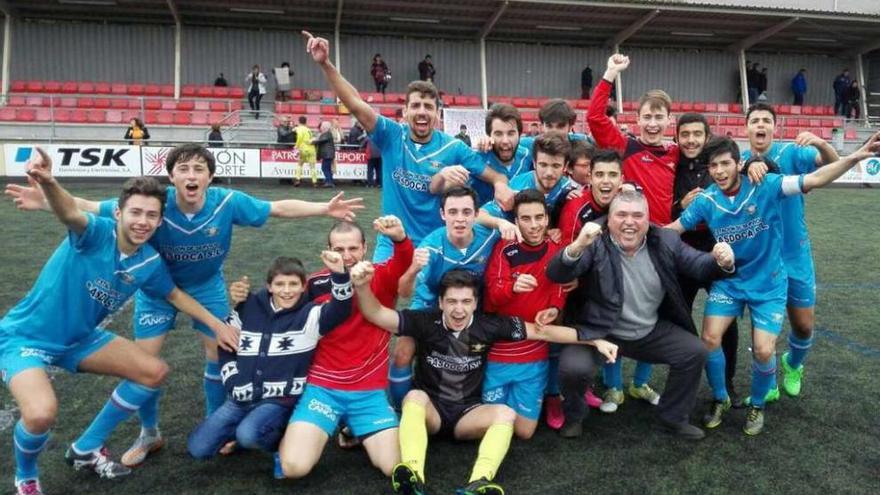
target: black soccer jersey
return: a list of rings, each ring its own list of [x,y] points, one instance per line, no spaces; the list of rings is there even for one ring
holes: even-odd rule
[[[496,340],[519,341],[527,338],[525,324],[520,318],[476,313],[470,325],[459,333],[446,328],[440,309],[400,311],[399,335],[413,337],[417,346],[416,352],[415,387],[424,391],[433,399],[469,403],[479,402],[481,397],[484,365],[491,346]]]

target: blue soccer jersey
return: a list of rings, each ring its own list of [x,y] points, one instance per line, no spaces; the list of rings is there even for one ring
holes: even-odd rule
[[[118,250],[116,236],[116,221],[87,214],[89,224],[81,235],[70,232],[46,263],[29,293],[11,309],[0,322],[0,335],[3,340],[16,338],[40,343],[40,349],[52,353],[63,353],[91,335],[106,317],[121,308],[124,303],[138,288],[156,298],[166,298],[175,286],[163,261],[154,248],[146,244],[127,257]]]
[[[498,157],[493,151],[483,152],[478,154],[487,166],[507,177],[509,181],[515,177],[531,170],[531,161],[529,157],[529,151],[526,147],[519,146],[516,150],[512,161],[506,165],[501,162]],[[494,190],[493,186],[476,177],[471,177],[470,181],[470,185],[476,192],[478,196],[478,204],[484,204],[494,199]]]
[[[482,174],[486,166],[485,162],[462,141],[435,129],[429,142],[422,144],[411,141],[409,127],[379,115],[375,128],[370,135],[371,142],[381,153],[382,158],[383,190],[382,215],[392,214],[400,218],[408,235],[417,246],[429,233],[443,225],[440,213],[441,196],[430,193],[429,188],[432,177],[444,167],[454,165],[464,166],[473,177]],[[377,246],[377,258],[381,257]]]
[[[692,203],[682,214],[679,220],[686,230],[692,230],[703,221],[707,224],[717,242],[726,242],[732,246],[735,255],[736,271],[734,276],[713,283],[728,295],[737,299],[753,301],[772,296],[784,295],[787,284],[787,273],[782,258],[782,233],[781,198],[801,193],[803,176],[784,176],[777,174],[767,174],[762,184],[755,186],[744,176],[739,192],[734,196],[726,196],[715,183],[698,195]]]
[[[805,216],[804,197],[800,195],[783,199],[781,212],[783,224],[783,256],[789,272],[806,270],[811,273],[813,266],[811,260],[811,246]],[[781,175],[798,175],[811,173],[816,169],[817,149],[811,146],[801,147],[792,142],[786,143],[774,142],[765,155],[779,166]],[[748,160],[753,154],[748,150],[743,153],[743,159]]]
[[[474,229],[474,237],[470,245],[464,250],[458,248],[449,242],[445,226],[437,229],[424,238],[418,247],[426,249],[430,252],[430,258],[428,264],[422,268],[416,278],[414,295],[411,302],[410,309],[419,309],[436,307],[438,303],[438,290],[442,276],[447,272],[454,269],[464,269],[469,270],[482,277],[495,244],[501,238],[496,230],[492,230],[475,224]]]
[[[520,147],[524,147],[528,152],[523,165],[530,170],[534,168],[533,151],[535,136],[522,136],[519,143]],[[568,136],[570,142],[582,141],[586,141],[591,144],[595,144],[591,137],[581,133],[569,133]]]
[[[554,208],[567,192],[569,187],[572,183],[571,179],[564,174],[557,183],[549,192],[545,193],[545,202],[549,211],[553,211]],[[527,173],[517,176],[509,183],[509,187],[515,192],[522,191],[528,189],[538,189],[536,171],[532,171]],[[503,218],[511,222],[515,220],[514,215],[512,211],[504,211],[496,201],[491,201],[480,208],[496,218]]]
[[[260,227],[267,221],[271,207],[270,203],[250,196],[242,192],[216,187],[209,187],[206,192],[205,204],[199,212],[189,216],[179,210],[176,203],[174,187],[169,187],[163,222],[150,242],[163,257],[176,284],[184,289],[203,286],[212,280],[222,286],[222,267],[230,248],[234,225]],[[101,202],[101,212],[103,216],[111,215],[116,205],[115,200]]]

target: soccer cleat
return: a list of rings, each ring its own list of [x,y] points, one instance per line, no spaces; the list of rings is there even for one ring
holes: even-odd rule
[[[551,429],[558,430],[561,428],[564,423],[564,415],[562,409],[561,397],[557,395],[547,396],[544,401],[545,407],[545,419],[547,424]]]
[[[731,402],[730,397],[722,401],[715,400],[710,408],[710,411],[703,417],[703,424],[705,428],[710,429],[718,427],[722,422],[724,413],[726,413],[731,407]]]
[[[597,409],[601,406],[602,402],[603,402],[601,398],[595,395],[592,388],[588,388],[584,396],[586,404],[591,408]]]
[[[97,451],[84,454],[77,454],[71,447],[66,450],[65,457],[66,462],[77,470],[89,470],[94,472],[104,479],[114,479],[131,474],[131,469],[110,459],[108,450],[104,447]]]
[[[120,460],[121,464],[127,467],[132,468],[139,466],[144,463],[148,456],[162,449],[165,444],[165,440],[157,430],[156,435],[144,435],[142,432],[129,449],[122,455]]]
[[[504,495],[504,491],[502,487],[496,483],[488,480],[484,477],[469,483],[467,486],[456,490],[456,495]]]
[[[625,396],[622,390],[612,388],[605,391],[603,403],[602,403],[599,408],[602,412],[608,413],[612,413],[616,412],[618,408],[625,400]]]
[[[751,436],[758,435],[762,430],[764,426],[764,414],[763,409],[755,407],[749,407],[746,417],[746,422],[743,429],[744,433]]]
[[[643,400],[653,405],[659,405],[660,395],[647,384],[637,387],[631,383],[627,389],[627,393],[631,398]]]
[[[43,493],[39,481],[35,479],[27,479],[29,480],[15,481],[16,493],[18,495],[42,495]]]
[[[768,403],[779,401],[781,395],[778,387],[775,387],[767,392],[765,396],[765,404],[770,404]],[[743,402],[746,407],[751,407],[751,397],[747,397]]]
[[[794,397],[798,396],[801,390],[801,386],[804,369],[803,363],[797,368],[791,367],[788,363],[789,353],[787,352],[783,354],[781,361],[783,372],[783,388],[788,396]]]
[[[392,488],[395,494],[410,495],[426,495],[427,493],[424,483],[416,472],[406,463],[400,463],[394,467],[391,478]]]

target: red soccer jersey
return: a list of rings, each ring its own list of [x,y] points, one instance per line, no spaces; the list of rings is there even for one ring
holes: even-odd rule
[[[561,211],[558,226],[562,233],[561,244],[565,246],[573,242],[580,232],[584,224],[592,221],[607,214],[607,210],[600,208],[594,201],[590,188],[585,188],[579,198],[570,199],[566,201]]]
[[[385,389],[388,384],[388,353],[389,333],[367,321],[355,304],[349,318],[320,340],[308,376],[308,383],[337,390],[366,390]],[[411,264],[414,250],[411,240],[407,239],[403,242],[395,243],[392,257],[386,262],[375,265],[376,271],[370,287],[383,306],[394,308],[396,303],[398,280]],[[318,302],[325,302],[330,296],[329,270],[322,270],[311,275],[307,282],[309,297]]]
[[[485,287],[484,308],[486,312],[519,317],[528,322],[534,322],[536,314],[540,311],[550,307],[556,307],[561,311],[566,300],[560,284],[553,283],[547,278],[545,270],[551,259],[563,246],[546,239],[542,244],[536,246],[510,241],[497,243],[489,260],[485,274]],[[543,360],[548,358],[549,345],[542,341],[526,341],[516,342],[498,342],[493,345],[489,354],[489,361],[509,363],[525,363]],[[530,274],[538,281],[537,286],[533,291],[525,293],[513,293],[513,287],[517,277],[522,274]]]
[[[605,114],[612,85],[604,79],[599,82],[594,91],[587,117],[589,128],[598,148],[613,148],[623,155],[623,174],[626,181],[635,183],[642,187],[649,206],[650,221],[658,225],[663,226],[671,222],[671,211],[676,167],[679,159],[679,148],[677,144],[667,143],[656,146],[645,145],[637,139],[623,135],[618,128]]]

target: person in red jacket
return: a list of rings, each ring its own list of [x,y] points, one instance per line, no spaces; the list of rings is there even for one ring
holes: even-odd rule
[[[613,82],[630,64],[629,57],[619,54],[610,56],[604,76],[594,90],[587,117],[589,127],[598,148],[613,148],[623,155],[623,172],[627,179],[641,187],[648,201],[651,222],[662,226],[670,222],[675,172],[679,156],[678,144],[664,141],[663,136],[670,122],[671,99],[663,90],[650,90],[639,99],[638,116],[639,137],[626,136],[605,113]]]
[[[519,317],[528,322],[534,322],[540,325],[552,323],[560,314],[565,301],[562,285],[550,282],[545,275],[545,268],[553,256],[563,246],[547,238],[549,215],[543,194],[534,189],[526,189],[515,194],[513,210],[516,224],[524,240],[499,242],[490,256],[485,274],[484,308],[486,312]],[[494,344],[489,353],[482,395],[483,403],[509,405],[516,413],[514,432],[518,438],[531,439],[537,426],[548,376],[549,343],[541,341],[525,341],[515,342],[501,341]]]

